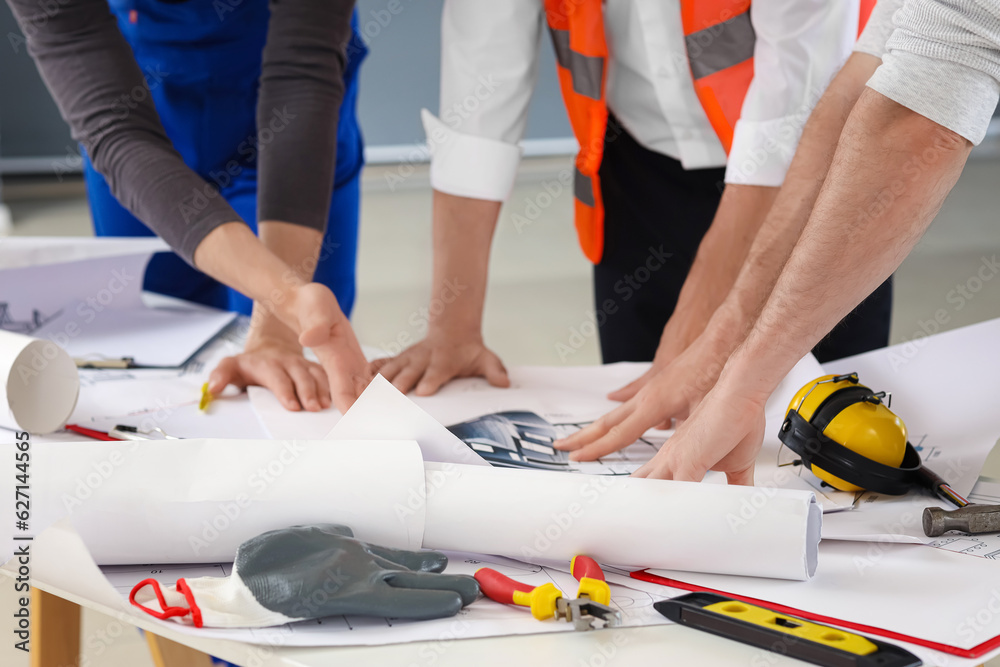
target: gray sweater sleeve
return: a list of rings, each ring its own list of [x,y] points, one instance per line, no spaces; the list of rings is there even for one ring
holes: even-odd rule
[[[158,234],[190,264],[198,244],[216,226],[241,219],[216,191],[186,166],[164,131],[143,76],[105,0],[69,0],[65,2],[46,2],[42,0],[7,0],[25,36],[28,48],[75,139],[83,145],[97,170],[105,177],[114,196],[131,212]]]
[[[282,221],[325,230],[334,182],[339,108],[344,96],[343,76],[354,0],[271,0],[271,17],[263,59],[257,118],[259,146],[258,181],[258,219]]]
[[[902,7],[904,0],[879,0],[872,11],[867,23],[853,50],[857,52],[867,53],[881,59],[885,51],[886,43],[894,28],[892,18],[896,11]]]
[[[241,219],[217,191],[186,166],[163,129],[142,74],[105,0],[7,0],[26,38],[28,48],[75,139],[81,143],[119,201],[193,265],[194,251],[209,232],[224,223]],[[258,117],[260,204],[261,219],[276,219],[323,229],[332,191],[335,160],[337,114],[343,94],[342,75],[353,0],[274,0],[264,60]]]
[[[982,141],[1000,96],[1000,5],[990,0],[907,0],[893,16],[895,29],[887,41],[883,62],[866,85],[902,105],[955,132],[977,145]]]

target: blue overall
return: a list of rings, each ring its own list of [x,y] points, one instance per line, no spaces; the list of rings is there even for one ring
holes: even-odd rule
[[[188,166],[208,182],[215,184],[228,202],[256,233],[257,207],[256,114],[262,51],[265,43],[269,13],[267,0],[187,0],[179,3],[160,0],[109,0],[110,7],[144,74],[165,131]],[[345,93],[339,116],[335,181],[326,232],[314,278],[332,289],[345,313],[349,315],[354,302],[361,171],[363,164],[363,144],[356,117],[358,67],[368,51],[359,35],[355,13],[345,76]],[[144,289],[249,314],[252,300],[191,267],[173,253],[155,255],[146,274]],[[84,177],[97,236],[150,236],[154,233],[121,205],[111,193],[107,183],[84,154]]]

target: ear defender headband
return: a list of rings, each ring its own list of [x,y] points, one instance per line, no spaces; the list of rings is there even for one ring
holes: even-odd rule
[[[923,466],[918,452],[906,439],[906,427],[884,401],[887,395],[883,392],[876,393],[860,383],[857,373],[820,378],[804,386],[792,400],[778,436],[781,442],[801,457],[802,464],[807,466],[819,477],[835,488],[846,491],[868,490],[888,495],[901,495],[916,487],[932,490],[935,494],[961,507],[968,503],[934,473]]]

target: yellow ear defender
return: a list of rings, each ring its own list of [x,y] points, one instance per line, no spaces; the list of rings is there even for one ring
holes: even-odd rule
[[[919,454],[907,441],[907,430],[902,420],[891,411],[884,392],[877,393],[860,383],[857,373],[843,375],[830,375],[819,378],[803,386],[791,401],[778,438],[801,457],[802,464],[830,486],[843,491],[869,490],[890,495],[901,495],[916,487],[925,488],[959,507],[969,504],[937,475],[922,465]]]

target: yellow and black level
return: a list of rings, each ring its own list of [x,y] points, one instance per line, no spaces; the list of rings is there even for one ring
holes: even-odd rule
[[[691,593],[680,597],[655,603],[653,608],[669,619],[677,623],[818,665],[833,667],[917,667],[923,663],[919,658],[898,646],[785,614],[713,593]]]

